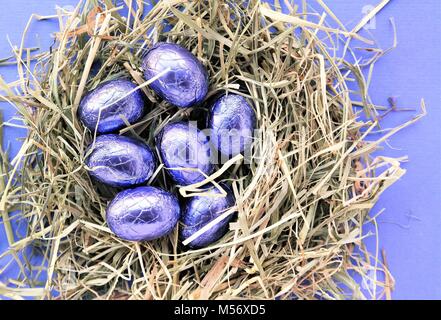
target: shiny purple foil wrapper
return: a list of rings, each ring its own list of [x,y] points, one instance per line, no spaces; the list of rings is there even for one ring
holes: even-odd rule
[[[202,181],[206,178],[202,173],[209,175],[213,172],[214,166],[211,160],[211,148],[207,136],[195,126],[188,122],[171,123],[165,126],[156,139],[157,145],[163,162],[173,180],[180,185],[187,185]],[[180,169],[178,170],[170,170],[172,169]]]
[[[180,231],[180,237],[182,241],[188,238],[207,224],[222,214],[235,204],[235,200],[231,189],[224,184],[220,184],[221,186],[228,194],[224,197],[196,196],[191,198],[186,202],[181,219],[182,223],[182,227]],[[225,218],[187,245],[191,248],[202,248],[220,239],[228,230],[228,224],[231,220],[234,214],[230,214]],[[221,195],[221,192],[217,188],[213,187],[209,190],[210,194],[217,195]]]
[[[145,109],[144,102],[141,91],[139,89],[127,96],[126,95],[138,86],[127,79],[119,79],[106,82],[101,84],[84,96],[80,103],[78,110],[78,116],[80,120],[91,132],[95,132],[96,127],[99,134],[108,133],[124,128],[126,125],[123,119],[124,117],[131,124],[135,123],[144,115]]]
[[[108,207],[106,217],[109,228],[121,239],[132,241],[147,241],[157,239],[170,233],[176,225],[180,216],[180,208],[179,203],[176,197],[170,193],[161,189],[149,186],[145,186],[126,190],[118,193]]]
[[[95,143],[88,147],[86,151],[87,156],[85,163],[90,169],[89,174],[94,178],[100,182],[115,187],[129,187],[145,183],[152,175],[156,167],[156,159],[149,146],[138,139],[112,134],[97,136]]]
[[[181,46],[176,44],[163,42],[155,45],[148,51],[143,60],[142,65],[145,79],[149,80],[161,73],[170,68],[165,74],[150,84],[150,88],[156,92],[163,99],[176,106],[184,108],[192,106],[203,101],[208,91],[209,82],[207,70],[193,54]]]
[[[253,141],[254,130],[256,125],[256,118],[254,110],[244,97],[236,94],[229,93],[228,95],[223,95],[214,101],[209,111],[207,125],[210,130],[210,141],[221,154],[229,157],[234,156],[249,149]]]

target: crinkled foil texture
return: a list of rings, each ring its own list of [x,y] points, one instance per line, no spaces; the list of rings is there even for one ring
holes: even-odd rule
[[[91,176],[100,182],[115,187],[130,187],[145,183],[152,175],[156,167],[156,159],[149,146],[138,139],[112,134],[98,136],[93,144],[86,150],[86,154],[90,153],[86,159],[85,163],[89,168],[89,172]]]
[[[86,94],[81,101],[78,110],[78,116],[81,121],[91,132],[95,132],[96,127],[98,134],[109,133],[127,127],[123,119],[125,118],[130,124],[136,123],[144,114],[145,110],[144,102],[141,91],[139,89],[128,95],[127,94],[136,88],[135,84],[128,80],[122,79],[118,79],[102,83],[93,90]]]
[[[180,234],[180,238],[184,240],[188,238],[207,224],[219,216],[235,204],[235,200],[231,190],[224,184],[220,184],[221,186],[228,194],[224,197],[196,196],[191,198],[187,201],[183,210],[182,218],[182,226]],[[194,248],[199,248],[204,247],[216,241],[224,235],[228,230],[228,224],[231,220],[234,214],[231,214],[223,219],[193,241],[189,243],[189,247]],[[213,187],[208,192],[209,194],[218,195],[222,193],[217,188]]]
[[[195,126],[187,122],[177,122],[166,125],[157,137],[157,145],[164,165],[168,168],[168,172],[175,182],[180,185],[187,185],[202,181],[206,178],[202,173],[209,175],[213,172],[214,166],[211,159],[211,148],[207,136]]]
[[[107,209],[107,222],[111,230],[120,238],[131,241],[147,241],[156,239],[166,235],[174,229],[180,216],[180,208],[179,203],[176,197],[170,193],[161,189],[149,186],[144,186],[133,189],[128,189],[118,193]]]
[[[230,157],[243,152],[249,149],[253,141],[254,130],[256,125],[256,118],[254,110],[244,97],[232,93],[219,97],[212,105],[209,112],[209,116],[207,122],[207,126],[210,130],[210,140],[216,149],[225,155]]]
[[[190,107],[203,101],[208,91],[208,74],[205,68],[194,55],[186,49],[176,44],[170,43],[158,43],[148,51],[143,60],[142,67],[144,71],[144,76],[147,81],[168,69],[162,76],[150,84],[150,88],[156,92],[162,98],[172,104],[179,107]]]

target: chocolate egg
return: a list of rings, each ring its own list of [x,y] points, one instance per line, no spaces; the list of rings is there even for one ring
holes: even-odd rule
[[[165,73],[150,84],[150,88],[156,92],[163,99],[176,106],[185,108],[201,102],[205,97],[208,91],[208,74],[205,68],[193,54],[181,46],[176,44],[162,42],[155,45],[148,51],[143,59],[142,65],[145,79],[149,80],[162,73]]]
[[[207,224],[222,214],[235,204],[235,200],[231,190],[224,184],[220,184],[223,189],[227,192],[227,195],[223,197],[203,196],[195,196],[189,199],[185,204],[181,220],[183,225],[180,231],[180,237],[183,241],[188,238]],[[234,214],[230,214],[198,237],[189,243],[189,247],[194,248],[199,248],[204,247],[216,241],[224,235],[227,232],[229,220],[230,222]],[[218,188],[213,187],[207,192],[212,195],[222,195]]]
[[[137,86],[129,80],[123,79],[118,79],[102,83],[84,96],[79,105],[78,112],[79,119],[91,132],[95,132],[95,128],[97,128],[97,133],[101,134],[116,131],[127,126],[123,119],[127,119],[128,123],[132,124],[139,120],[143,115],[145,111],[144,102],[140,89],[135,90]]]
[[[194,125],[188,122],[177,122],[166,125],[157,137],[157,145],[164,165],[169,169],[168,172],[175,182],[181,185],[187,185],[199,182],[205,179],[204,174],[210,175],[214,168],[211,159],[211,148],[207,136]]]
[[[89,169],[89,174],[97,180],[105,184],[116,187],[128,187],[144,183],[150,178],[155,170],[156,164],[156,160],[154,155],[148,145],[138,139],[112,134],[97,136],[95,143],[90,145],[86,151],[87,156],[85,163]]]
[[[222,96],[215,100],[210,109],[208,119],[208,127],[210,130],[210,140],[219,152],[229,157],[236,155],[250,148],[253,141],[253,132],[255,127],[256,119],[254,110],[244,97],[232,93]]]
[[[180,207],[177,198],[172,194],[161,189],[149,186],[144,186],[131,189],[125,190],[117,194],[108,206],[106,217],[109,228],[121,239],[133,241],[146,241],[156,239],[168,234],[173,230],[177,223],[180,215]]]

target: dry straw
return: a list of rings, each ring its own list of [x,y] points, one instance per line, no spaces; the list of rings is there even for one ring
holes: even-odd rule
[[[423,113],[399,127],[386,131],[379,140],[372,140],[371,133],[378,130],[381,114],[391,111],[371,102],[368,91],[373,65],[386,52],[373,46],[374,42],[356,34],[369,19],[362,20],[353,31],[348,31],[322,0],[323,15],[308,11],[306,0],[300,6],[284,3],[290,13],[281,13],[278,0],[273,8],[261,1],[160,1],[143,17],[143,1],[125,0],[131,9],[126,17],[108,0],[84,0],[71,12],[60,10],[57,15],[33,19],[58,19],[60,28],[50,52],[38,53],[22,44],[13,50],[13,58],[0,60],[1,64],[17,63],[19,80],[8,84],[0,77],[1,99],[16,108],[28,133],[17,156],[9,163],[6,153],[1,152],[0,209],[10,248],[0,255],[7,265],[18,264],[20,272],[17,277],[0,284],[0,295],[16,298],[111,299],[293,299],[390,298],[393,280],[378,249],[371,255],[363,247],[364,224],[376,220],[368,215],[381,193],[405,173],[399,164],[405,160],[371,155],[390,136],[418,119]],[[190,49],[209,69],[211,85],[209,97],[221,91],[239,92],[254,101],[260,134],[253,147],[255,159],[247,166],[240,155],[207,179],[226,180],[232,184],[237,200],[238,219],[231,223],[226,236],[208,248],[188,251],[178,240],[177,230],[167,237],[151,242],[133,243],[120,240],[111,233],[105,222],[105,208],[116,191],[92,183],[84,166],[84,148],[94,140],[94,134],[85,130],[77,120],[76,111],[82,95],[103,81],[126,76],[139,84],[149,101],[149,112],[141,121],[119,132],[140,136],[152,145],[154,136],[167,122],[195,117],[199,109],[178,109],[158,100],[144,82],[139,65],[143,51],[157,41],[176,42]],[[198,185],[178,189],[170,184],[164,167],[160,166],[152,183],[186,196],[198,191]],[[355,39],[372,57],[361,61],[356,57],[360,51],[350,44]],[[14,234],[11,219],[27,225],[25,234]],[[34,264],[36,254],[44,256],[42,263]],[[42,274],[48,274],[47,280],[41,282]],[[336,47],[342,48],[343,54],[337,54]],[[369,71],[366,79],[362,69]],[[366,283],[364,290],[358,283]]]

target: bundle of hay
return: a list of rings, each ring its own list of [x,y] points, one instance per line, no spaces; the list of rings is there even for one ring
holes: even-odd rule
[[[60,12],[60,30],[56,35],[56,42],[49,52],[35,56],[37,66],[31,70],[31,56],[23,46],[16,51],[19,81],[8,84],[0,82],[1,89],[7,93],[1,98],[16,106],[29,132],[17,157],[10,164],[2,152],[2,195],[0,206],[11,247],[0,258],[9,258],[21,266],[18,277],[0,285],[0,293],[14,298],[28,296],[51,299],[55,290],[58,297],[68,299],[275,299],[331,299],[377,297],[389,293],[394,280],[378,257],[369,255],[362,245],[363,225],[370,220],[368,213],[382,192],[404,173],[399,159],[371,156],[381,142],[419,117],[389,132],[376,142],[366,138],[378,125],[381,108],[371,102],[362,70],[377,60],[385,52],[372,47],[371,41],[345,29],[323,3],[323,9],[342,27],[336,28],[327,25],[325,15],[310,14],[288,4],[284,12],[259,1],[160,1],[145,14],[142,0],[124,16],[109,0],[88,0],[79,4],[73,12]],[[158,98],[145,83],[139,66],[143,53],[156,41],[175,42],[189,49],[208,68],[210,83],[208,99],[219,92],[236,92],[249,98],[255,106],[259,133],[249,157],[238,156],[219,166],[211,178],[226,181],[232,185],[236,199],[237,220],[230,223],[228,233],[219,241],[206,248],[191,251],[181,245],[176,230],[169,236],[150,242],[134,243],[118,239],[106,225],[104,210],[117,191],[91,182],[84,164],[84,150],[96,137],[79,123],[76,114],[82,95],[102,82],[128,76],[141,87],[149,102],[149,110],[142,120],[118,132],[134,135],[153,145],[153,138],[167,123],[185,118],[197,120],[206,107],[179,109]],[[385,283],[375,282],[376,292],[362,291],[354,278],[370,276],[377,271],[385,272]],[[345,58],[356,56],[350,44],[353,39],[364,42],[372,57],[361,64]],[[10,218],[15,210],[20,210],[20,221],[26,225],[26,235],[13,236]],[[167,169],[163,166],[152,183],[179,194],[179,190],[167,180]],[[348,89],[348,80],[355,80],[357,88]],[[336,45],[343,47],[343,54],[336,55]],[[47,281],[39,282],[43,273],[47,275]],[[37,254],[43,257],[42,261],[34,259]],[[358,117],[364,110],[365,120]],[[191,193],[191,185],[183,191]]]

